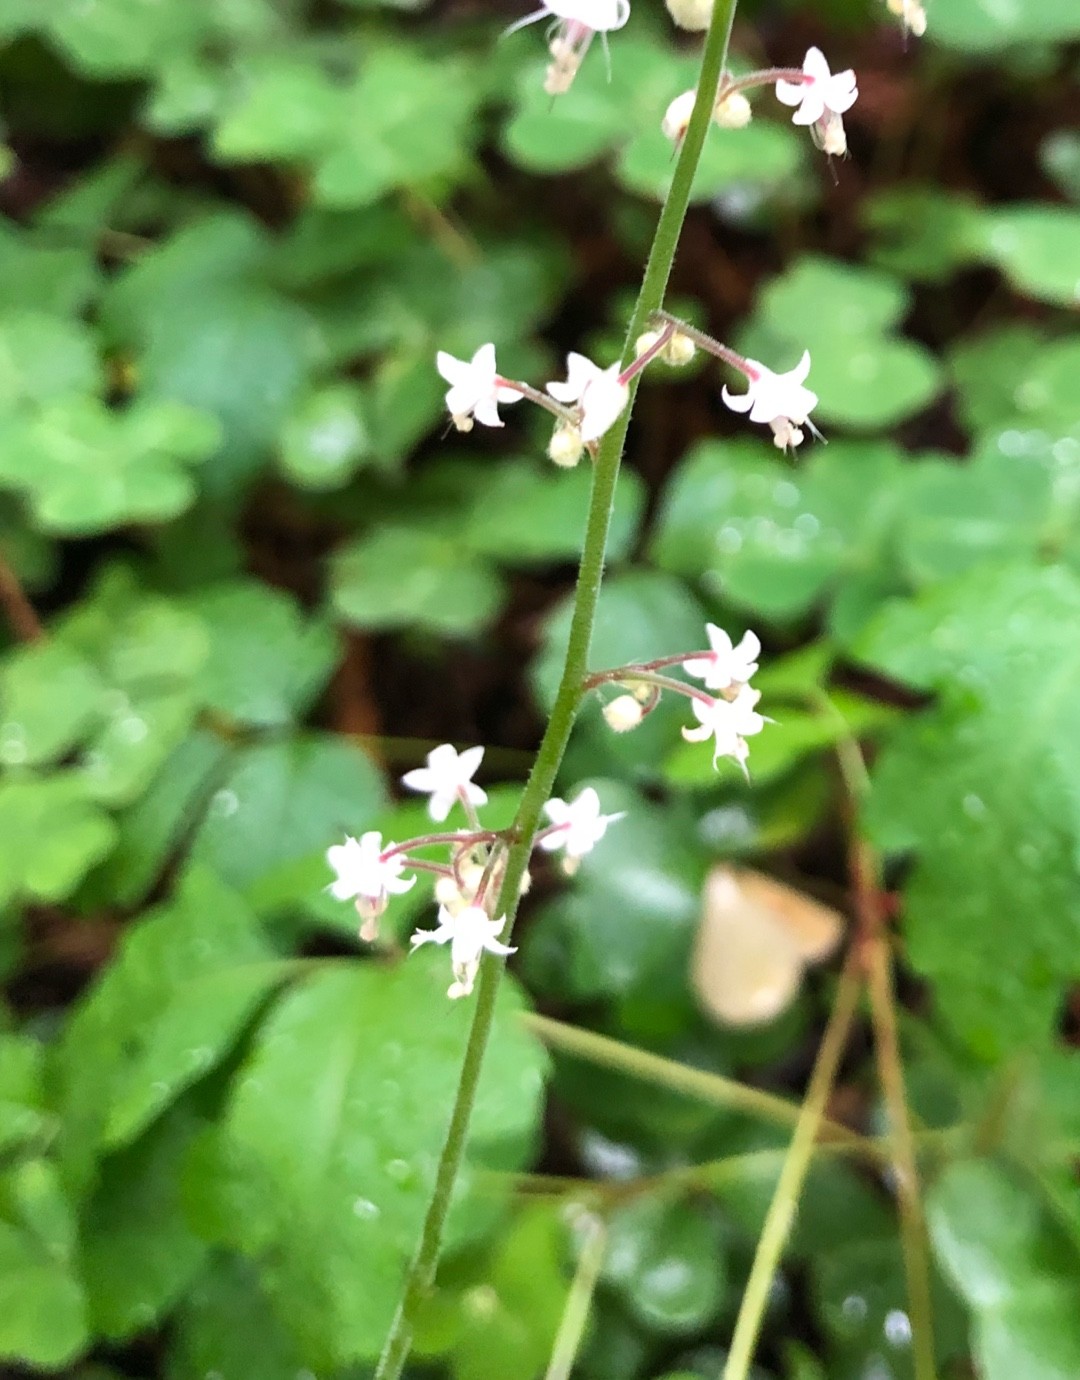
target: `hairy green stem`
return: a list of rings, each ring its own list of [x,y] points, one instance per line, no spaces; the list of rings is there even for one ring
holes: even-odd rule
[[[853,949],[840,978],[835,1004],[823,1037],[806,1095],[759,1238],[748,1282],[739,1308],[723,1380],[747,1380],[774,1277],[794,1220],[819,1130],[858,1002],[861,986],[857,954]]]
[[[564,668],[548,724],[520,801],[496,913],[507,914],[507,940],[514,924],[521,886],[544,803],[549,797],[579,708],[605,561],[606,546],[622,452],[639,376],[631,380],[627,408],[601,441],[594,465],[593,480]],[[469,1124],[493,1018],[503,965],[485,954],[477,986],[474,1014],[448,1129],[418,1246],[373,1380],[398,1380],[410,1351],[417,1312],[433,1283],[452,1194],[465,1152]],[[622,364],[625,369],[652,313],[661,308],[724,65],[737,0],[717,0],[706,38],[697,90],[698,97],[661,213],[624,346]]]

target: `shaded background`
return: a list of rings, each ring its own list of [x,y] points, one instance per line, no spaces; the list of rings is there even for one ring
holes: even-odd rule
[[[441,953],[398,964],[392,941],[431,917],[423,887],[394,902],[380,955],[357,943],[352,910],[327,898],[324,850],[347,830],[405,838],[425,821],[394,783],[437,742],[483,743],[492,822],[507,823],[558,675],[590,476],[546,462],[547,419],[519,406],[500,432],[446,433],[435,349],[466,356],[493,339],[505,373],[543,383],[571,348],[614,359],[673,162],[658,120],[695,77],[697,42],[646,1],[564,97],[544,96],[542,26],[497,40],[517,11],[279,0],[5,0],[0,9],[0,598],[0,1357],[11,1373],[253,1380],[366,1375],[379,1348],[429,1189],[469,1010],[445,1005]],[[604,1222],[605,1261],[575,1375],[597,1379],[717,1373],[789,1129],[605,1069],[629,1045],[799,1099],[832,1000],[836,962],[807,973],[789,945],[746,958],[733,921],[730,964],[690,973],[705,875],[722,861],[753,867],[849,915],[849,806],[836,759],[860,742],[873,768],[861,834],[880,857],[900,964],[901,1036],[926,1173],[941,1374],[1002,1380],[1080,1376],[1078,977],[1080,346],[1080,139],[1074,130],[1078,5],[935,0],[924,41],[908,40],[882,5],[740,7],[731,65],[798,64],[812,42],[860,79],[845,161],[829,164],[767,90],[744,131],[710,131],[672,281],[670,308],[780,371],[810,348],[824,443],[784,457],[720,404],[720,366],[648,370],[630,432],[593,655],[597,667],[699,647],[706,618],[763,636],[762,707],[780,722],[752,742],[753,785],[677,733],[686,713],[667,702],[635,733],[616,739],[587,706],[564,767],[562,792],[593,779],[606,808],[629,811],[571,882],[538,867],[477,1119],[471,1172],[413,1372],[470,1380],[542,1374],[588,1222]],[[909,1377],[911,1340],[890,1176],[871,1163],[816,1160],[761,1348],[761,1375],[807,1380]],[[829,1112],[869,1135],[884,1129],[868,1022],[850,1047]],[[521,1000],[616,1043],[548,1058],[514,1013]],[[778,1017],[752,1029],[717,1014],[760,992],[787,991]]]

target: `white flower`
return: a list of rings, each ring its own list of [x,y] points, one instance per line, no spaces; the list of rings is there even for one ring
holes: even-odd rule
[[[851,68],[833,75],[824,56],[818,48],[810,47],[804,60],[803,69],[805,80],[801,82],[777,81],[775,87],[777,98],[786,105],[798,107],[792,117],[793,124],[806,126],[813,125],[822,118],[827,110],[840,116],[852,107],[858,95],[855,73]]]
[[[689,741],[705,741],[711,737],[715,738],[714,765],[720,756],[732,756],[746,772],[745,763],[750,750],[744,739],[758,733],[768,720],[757,712],[755,706],[760,698],[760,693],[744,685],[733,700],[719,698],[708,701],[695,697],[692,702],[693,713],[698,720],[698,727],[682,729],[683,737]]]
[[[519,401],[521,395],[515,390],[504,385],[497,371],[494,344],[488,343],[480,347],[469,362],[460,360],[444,351],[437,352],[436,361],[439,374],[451,385],[445,396],[446,405],[458,430],[467,431],[472,428],[473,418],[487,426],[500,427],[504,425],[497,411],[497,405]]]
[[[858,94],[855,73],[851,68],[833,75],[821,50],[811,46],[804,59],[803,70],[805,80],[801,82],[777,81],[775,87],[777,98],[786,105],[798,107],[792,117],[793,124],[810,126],[816,144],[827,153],[841,155],[846,152],[847,144],[841,117],[854,103]]]
[[[547,392],[558,401],[567,405],[577,405],[580,415],[578,431],[584,444],[596,441],[604,434],[625,408],[629,397],[629,389],[619,380],[620,368],[617,363],[604,370],[582,355],[570,351],[567,358],[567,382],[552,381],[547,384]]]
[[[511,25],[504,33],[509,34],[535,22],[552,17],[559,21],[549,43],[549,50],[553,59],[547,70],[544,86],[547,93],[553,95],[565,92],[571,85],[595,33],[606,33],[620,28],[627,22],[630,12],[630,0],[545,0],[542,8]]]
[[[355,899],[356,908],[364,923],[361,932],[363,938],[373,940],[378,934],[377,918],[386,908],[389,896],[406,892],[416,883],[415,875],[407,879],[400,876],[408,861],[402,853],[390,853],[396,845],[389,841],[384,851],[380,832],[370,830],[357,839],[347,835],[344,844],[331,846],[326,855],[328,864],[336,875],[328,890],[338,900]]]
[[[428,809],[433,820],[440,822],[446,819],[454,803],[459,800],[473,806],[486,804],[487,794],[471,781],[484,755],[484,747],[473,747],[459,754],[450,744],[443,744],[427,755],[427,767],[411,770],[402,777],[402,783],[409,789],[430,794]]]
[[[727,633],[716,625],[709,623],[706,627],[711,650],[706,657],[688,659],[683,664],[684,672],[693,677],[703,679],[707,688],[713,690],[727,690],[730,686],[747,684],[758,669],[757,657],[761,649],[760,640],[751,630],[746,632],[736,648]]]
[[[739,395],[732,395],[726,386],[722,389],[723,400],[731,410],[741,413],[749,412],[750,421],[767,423],[774,431],[774,443],[781,449],[799,445],[803,439],[801,427],[807,423],[808,415],[818,401],[817,395],[802,385],[810,370],[810,355],[806,350],[795,369],[778,375],[756,360],[746,359],[749,384],[747,393]]]
[[[500,943],[497,938],[505,926],[505,916],[497,920],[490,920],[485,911],[477,906],[466,906],[453,913],[445,906],[440,906],[438,928],[432,931],[415,931],[411,937],[411,945],[414,950],[425,943],[451,944],[451,962],[455,980],[448,990],[448,997],[457,998],[471,993],[482,952],[486,951],[504,956],[514,953],[516,949]]]
[[[564,848],[567,860],[575,862],[590,851],[603,836],[609,824],[625,817],[625,811],[607,815],[600,813],[599,797],[593,787],[586,787],[572,803],[556,798],[548,801],[543,809],[555,828],[539,839],[538,846],[549,853]]]

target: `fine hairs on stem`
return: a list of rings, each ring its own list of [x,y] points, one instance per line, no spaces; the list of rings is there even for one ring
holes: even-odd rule
[[[553,708],[515,818],[496,913],[507,915],[505,938],[511,935],[523,878],[545,800],[550,795],[581,700],[596,609],[602,581],[610,520],[624,442],[638,379],[631,379],[628,405],[600,442],[596,458],[565,661]],[[474,1013],[448,1128],[418,1246],[406,1275],[400,1300],[375,1372],[375,1380],[398,1380],[410,1351],[417,1314],[434,1279],[453,1188],[462,1164],[473,1105],[492,1024],[503,966],[487,957],[481,962]],[[678,157],[671,186],[661,211],[623,351],[623,368],[633,359],[634,345],[654,312],[661,308],[689,201],[693,181],[725,63],[737,0],[717,0],[706,37],[697,90],[700,95]]]

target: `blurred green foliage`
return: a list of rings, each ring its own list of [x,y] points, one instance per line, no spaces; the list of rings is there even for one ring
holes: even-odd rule
[[[695,79],[695,47],[644,1],[566,95],[550,102],[536,30],[499,43],[500,10],[352,0],[9,0],[0,6],[0,553],[0,977],[0,1364],[97,1380],[133,1373],[177,1380],[353,1380],[377,1357],[429,1194],[471,1011],[444,1000],[443,954],[372,954],[326,889],[326,845],[372,827],[398,839],[423,829],[423,810],[395,799],[394,776],[441,738],[487,742],[489,778],[519,780],[559,674],[590,474],[547,465],[544,426],[518,408],[503,433],[446,439],[435,349],[466,355],[493,339],[508,375],[556,377],[562,350],[617,339],[672,162],[659,115]],[[528,1380],[546,1366],[575,1268],[582,1199],[607,1231],[604,1263],[575,1374],[584,1380],[717,1374],[787,1131],[562,1054],[550,1060],[519,1018],[529,1000],[656,1055],[799,1096],[832,981],[816,976],[776,1023],[753,1031],[720,1029],[699,1011],[687,973],[706,872],[719,859],[750,861],[835,898],[845,884],[836,751],[859,739],[874,759],[865,828],[886,862],[907,986],[901,1033],[927,1184],[938,1358],[944,1375],[1060,1380],[1080,1374],[1080,1058],[1075,1047],[1080,905],[1080,414],[1077,410],[1080,148],[1068,118],[1080,5],[933,0],[926,40],[904,44],[883,6],[835,0],[821,8],[748,6],[735,31],[734,66],[799,61],[808,41],[860,73],[849,160],[830,173],[766,92],[748,129],[709,133],[674,286],[688,315],[779,370],[810,348],[827,445],[781,456],[722,411],[715,369],[649,372],[618,494],[593,654],[597,667],[696,647],[706,619],[763,634],[762,705],[778,722],[753,743],[753,785],[680,740],[678,705],[618,739],[587,704],[564,767],[565,788],[596,781],[606,809],[628,811],[568,884],[542,868],[499,1009],[440,1283],[423,1316],[413,1374]],[[891,1186],[876,1169],[819,1156],[768,1314],[758,1377],[909,1378],[911,1331]],[[871,1056],[860,1046],[844,1076],[848,1111],[870,1131],[882,1128]],[[400,941],[431,900],[419,885],[386,918]],[[538,1168],[565,1176],[536,1196],[515,1176]],[[491,819],[509,821],[514,791],[494,787]]]

